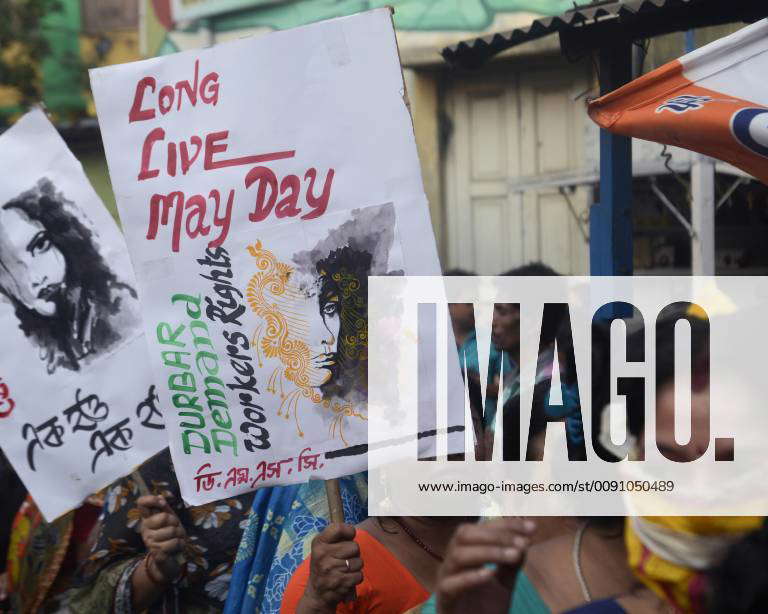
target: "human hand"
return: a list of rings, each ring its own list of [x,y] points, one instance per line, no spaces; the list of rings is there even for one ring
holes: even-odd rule
[[[313,539],[311,548],[309,581],[298,610],[301,612],[323,614],[336,612],[336,606],[347,599],[354,587],[362,582],[363,576],[362,572],[363,564],[358,544],[353,541],[356,532],[353,526],[345,524],[331,524]]]
[[[500,518],[481,524],[464,524],[457,529],[449,544],[444,561],[438,570],[437,593],[437,613],[442,614],[457,614],[470,611],[478,612],[478,603],[495,607],[482,610],[507,613],[516,576],[524,561],[526,551],[530,544],[530,538],[535,529],[535,522],[518,518]]]
[[[149,554],[145,562],[148,577],[154,581],[159,580],[165,583],[169,583],[178,578],[181,573],[184,561],[183,554],[186,537],[186,532],[175,513],[164,498],[160,496],[148,495],[139,497],[137,504],[142,519],[141,526],[141,536]]]

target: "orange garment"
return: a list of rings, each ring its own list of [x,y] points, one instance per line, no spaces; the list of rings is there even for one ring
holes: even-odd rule
[[[401,614],[429,599],[429,593],[410,572],[385,546],[364,530],[356,529],[355,542],[359,545],[363,564],[363,582],[357,586],[357,598],[354,602],[338,604],[336,614],[362,614],[366,613],[389,614]],[[286,588],[281,605],[281,614],[294,614],[309,580],[309,558],[306,558],[294,573]]]

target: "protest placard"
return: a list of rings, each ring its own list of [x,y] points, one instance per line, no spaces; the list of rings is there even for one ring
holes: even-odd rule
[[[86,178],[83,169],[42,111],[33,109],[0,137],[0,166],[4,169],[0,190],[0,329],[4,341],[0,360],[0,445],[46,518],[50,520],[78,505],[85,497],[123,475],[168,444],[152,381],[133,271],[122,234]]]
[[[186,502],[198,504],[272,484],[299,482],[314,477],[331,478],[364,470],[367,435],[367,283],[368,275],[436,274],[440,272],[389,9],[381,10],[145,61],[90,71],[111,176],[143,298],[142,305],[161,404],[165,410],[176,471]]]

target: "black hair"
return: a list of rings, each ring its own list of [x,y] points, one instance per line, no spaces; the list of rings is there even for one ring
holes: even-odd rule
[[[320,281],[320,310],[331,295],[338,295],[340,325],[339,336],[337,343],[337,359],[333,369],[334,377],[321,387],[325,397],[344,397],[353,390],[366,395],[367,362],[368,354],[367,314],[367,291],[368,275],[371,269],[372,257],[370,253],[346,246],[334,250],[325,258],[317,262],[316,266]]]
[[[445,276],[475,276],[476,273],[460,268],[452,268],[447,270],[442,274]]]
[[[559,275],[554,269],[543,263],[539,262],[532,262],[509,270],[501,274],[501,276],[557,276]]]
[[[91,309],[95,310],[90,342],[93,348],[105,348],[120,339],[120,334],[112,328],[106,317],[120,311],[120,300],[113,297],[112,290],[118,287],[126,290],[136,299],[136,291],[118,280],[98,251],[93,233],[72,213],[65,208],[65,204],[71,205],[49,180],[44,178],[39,181],[37,186],[2,205],[5,210],[16,209],[22,211],[29,219],[40,223],[48,233],[51,242],[63,256],[65,263],[64,287],[52,297],[56,310],[53,316],[44,316],[27,307],[18,298],[0,286],[0,290],[12,303],[22,331],[29,338],[55,358],[51,366],[53,370],[59,365],[78,371],[81,354],[74,346],[81,340]]]

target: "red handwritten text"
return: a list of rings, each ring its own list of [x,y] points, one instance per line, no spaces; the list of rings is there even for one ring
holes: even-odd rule
[[[221,246],[225,241],[229,231],[235,191],[231,189],[225,204],[218,189],[212,189],[206,198],[200,194],[191,195],[187,198],[183,192],[175,191],[166,195],[154,194],[150,201],[150,219],[147,235],[148,240],[155,240],[160,225],[167,226],[169,222],[171,209],[174,209],[171,241],[172,251],[179,252],[182,228],[188,237],[193,239],[199,236],[209,236],[212,226],[219,229],[218,235],[209,242],[209,246],[213,248]],[[210,223],[205,223],[210,210]]]
[[[197,492],[200,492],[201,488],[206,491],[212,490],[214,486],[220,485],[215,482],[215,478],[223,472],[215,472],[209,471],[212,466],[209,462],[198,468],[195,479]]]
[[[222,475],[224,471],[211,471],[212,464],[206,463],[198,468],[195,478],[196,484],[196,492],[212,490],[214,487],[226,490],[236,486],[246,485],[250,484],[250,488],[256,488],[259,482],[263,482],[268,479],[277,479],[290,475],[294,472],[315,471],[323,468],[324,464],[318,460],[322,455],[318,453],[312,454],[312,449],[308,447],[300,452],[298,456],[272,462],[262,461],[257,464],[254,473],[247,467],[231,467],[226,471],[227,479],[223,483],[217,480],[218,476]]]
[[[10,391],[8,385],[4,383],[0,377],[0,418],[4,418],[9,416],[15,408],[15,401],[10,396]]]
[[[203,169],[207,171],[242,165],[253,165],[282,159],[291,158],[295,155],[295,151],[283,151],[252,155],[226,159],[214,159],[214,155],[223,154],[228,148],[226,141],[229,135],[229,131],[225,130],[206,134],[204,139],[198,135],[192,135],[187,141],[173,142],[167,142],[165,164],[166,172],[170,177],[175,177],[179,169],[185,175],[195,163],[203,151]],[[153,164],[153,154],[156,144],[165,140],[165,130],[159,127],[150,131],[144,141],[142,149],[140,168],[137,179],[141,181],[158,177],[161,169]]]
[[[224,489],[227,489],[231,486],[246,484],[249,482],[249,468],[233,467],[227,471],[227,479],[224,485]]]
[[[279,183],[279,194],[281,198],[278,203],[278,178],[272,170],[263,166],[257,166],[249,171],[245,179],[246,190],[256,183],[256,203],[253,212],[249,214],[250,221],[255,222],[264,221],[274,209],[276,218],[294,217],[299,215],[302,210],[299,205],[301,186],[301,182],[298,176],[290,174],[284,177]],[[310,168],[304,175],[304,179],[307,183],[305,201],[311,210],[300,217],[306,220],[318,218],[326,211],[330,196],[335,170],[331,169],[327,172],[324,185],[320,194],[315,196],[314,189],[318,171],[314,168]]]
[[[137,181],[153,180],[163,176],[172,178],[194,171],[212,171],[240,166],[251,167],[244,178],[245,190],[251,190],[256,203],[247,215],[251,222],[265,221],[272,213],[276,219],[299,217],[304,221],[321,217],[328,209],[335,172],[333,168],[328,169],[323,180],[317,168],[311,167],[302,174],[290,174],[280,177],[266,163],[295,157],[295,149],[239,156],[227,155],[229,129],[191,135],[186,138],[167,139],[165,128],[158,126],[148,131],[142,145]],[[236,194],[234,189],[220,191],[214,188],[207,193],[186,194],[180,190],[152,194],[149,200],[149,217],[146,240],[156,240],[161,226],[171,227],[171,249],[179,253],[183,236],[193,240],[199,237],[209,237],[208,247],[215,248],[223,245],[229,233]],[[181,112],[183,106],[195,107],[199,102],[216,107],[219,100],[220,81],[218,73],[213,71],[200,78],[200,60],[195,62],[193,83],[185,80],[159,86],[154,76],[145,76],[137,82],[129,115],[129,123],[155,119],[158,111],[162,117],[174,109]]]
[[[177,112],[182,106],[182,93],[186,93],[186,98],[193,107],[197,104],[198,94],[203,103],[215,106],[219,98],[219,75],[215,72],[211,72],[205,75],[201,82],[199,78],[199,59],[195,63],[193,84],[191,86],[188,80],[179,81],[174,85],[163,85],[159,90],[157,97],[157,107],[163,116],[171,111],[175,100]],[[153,94],[157,88],[157,83],[154,77],[148,76],[141,79],[136,86],[133,102],[129,114],[129,122],[144,121],[156,118],[155,106],[145,107],[145,100],[148,90]]]

